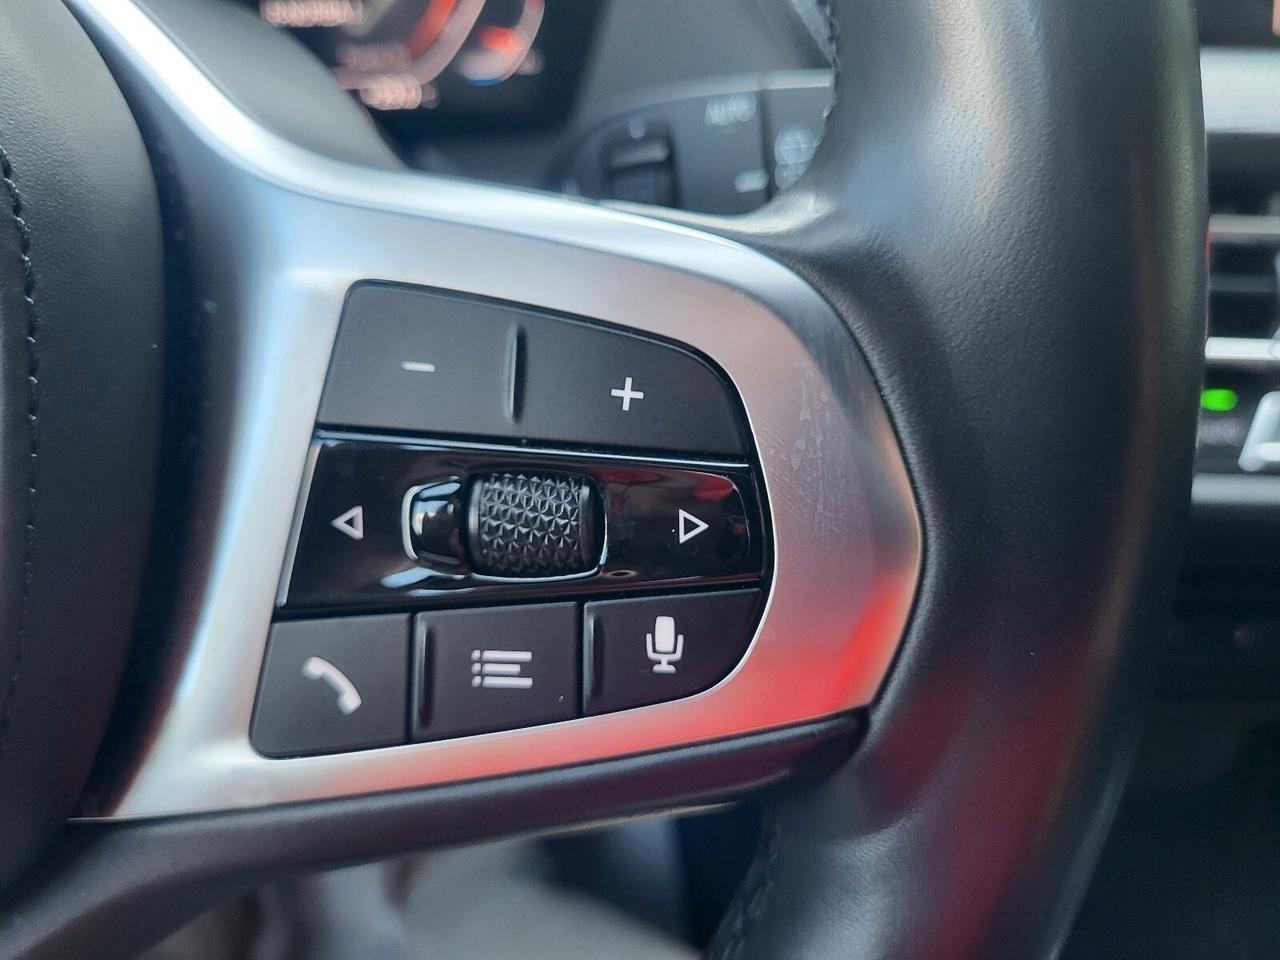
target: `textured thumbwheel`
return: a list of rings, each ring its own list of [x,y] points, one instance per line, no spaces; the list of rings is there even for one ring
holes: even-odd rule
[[[474,478],[471,491],[468,530],[472,568],[477,574],[517,578],[540,578],[568,576],[589,572],[599,565],[601,550],[600,512],[594,485],[584,477],[520,471],[489,474]]]

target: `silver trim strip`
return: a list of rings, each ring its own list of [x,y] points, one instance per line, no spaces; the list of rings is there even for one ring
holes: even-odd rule
[[[1280,50],[1207,47],[1201,50],[1201,70],[1206,130],[1211,135],[1280,135]]]
[[[1243,338],[1209,337],[1206,343],[1206,363],[1211,366],[1273,367],[1280,368],[1280,343],[1274,340]]]
[[[167,636],[163,691],[144,730],[85,813],[109,817],[154,817],[359,794],[499,775],[663,749],[812,720],[867,705],[877,694],[902,636],[920,573],[923,538],[908,478],[876,386],[842,323],[817,293],[791,271],[753,250],[699,231],[561,198],[399,172],[360,168],[313,154],[275,135],[240,110],[158,25],[129,0],[68,0],[111,61],[193,193],[188,227],[210,313],[207,382],[220,388],[207,413],[207,453],[196,492],[209,541],[179,574],[175,635]],[[743,663],[717,687],[686,700],[535,728],[332,756],[266,760],[247,740],[257,680],[338,317],[349,286],[370,277],[500,298],[631,327],[689,344],[717,361],[740,391],[758,450],[773,523],[774,573],[766,612]]]
[[[1257,245],[1274,244],[1280,252],[1280,216],[1229,214],[1213,214],[1210,219],[1210,234],[1214,243],[1233,245]]]
[[[286,603],[288,587],[293,575],[294,561],[304,519],[304,507],[309,495],[319,454],[319,444],[313,444],[308,452],[298,499],[298,505],[291,525],[282,572],[277,588],[277,605],[282,606]]]
[[[1221,474],[1199,474],[1193,479],[1192,496],[1193,507],[1199,509],[1247,509],[1260,507],[1273,508],[1280,512],[1280,476]]]

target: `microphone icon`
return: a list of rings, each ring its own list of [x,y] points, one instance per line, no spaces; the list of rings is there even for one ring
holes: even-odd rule
[[[676,670],[674,663],[682,658],[684,642],[684,635],[676,633],[674,617],[659,616],[655,618],[654,631],[646,635],[647,657],[654,662],[653,673],[674,674]]]

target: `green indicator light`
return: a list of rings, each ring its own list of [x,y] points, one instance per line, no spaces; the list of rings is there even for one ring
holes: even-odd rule
[[[1202,408],[1207,411],[1225,413],[1233,410],[1239,405],[1239,395],[1235,390],[1224,388],[1211,388],[1202,390],[1201,403]]]

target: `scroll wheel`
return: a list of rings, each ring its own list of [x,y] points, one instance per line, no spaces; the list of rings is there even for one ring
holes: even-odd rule
[[[467,520],[468,550],[473,571],[482,575],[515,578],[549,578],[588,573],[600,564],[603,541],[603,516],[595,486],[587,477],[539,472],[504,472],[473,477]]]

